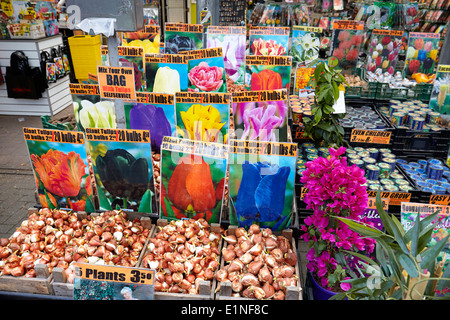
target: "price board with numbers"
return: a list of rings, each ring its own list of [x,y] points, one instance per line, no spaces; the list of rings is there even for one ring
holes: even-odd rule
[[[351,142],[365,143],[382,144],[389,144],[390,142],[391,135],[392,133],[388,131],[374,130],[365,130],[353,129],[351,133],[350,143]]]
[[[368,200],[367,208],[372,209],[376,209],[376,198],[373,197],[369,197]],[[389,205],[389,198],[381,198],[382,206],[383,206],[383,210],[388,211]]]

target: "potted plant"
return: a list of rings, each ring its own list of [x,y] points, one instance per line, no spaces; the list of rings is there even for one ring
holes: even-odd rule
[[[303,233],[300,238],[309,243],[309,250],[306,256],[308,261],[307,267],[315,283],[328,291],[324,299],[327,299],[337,292],[350,289],[350,283],[342,281],[350,278],[351,270],[348,266],[348,251],[372,253],[375,246],[375,240],[361,236],[356,232],[350,229],[348,225],[338,219],[340,217],[368,223],[360,217],[367,205],[368,198],[365,183],[364,170],[354,165],[348,166],[346,157],[344,155],[346,148],[341,146],[339,149],[329,148],[330,157],[320,157],[305,164],[307,168],[303,173],[301,181],[308,190],[303,199],[307,209],[313,209],[313,214],[304,220],[305,224],[302,228]],[[317,287],[314,298],[319,299],[319,291],[327,292]]]
[[[376,260],[357,253],[347,252],[365,261],[362,266],[360,273],[362,276],[358,279],[349,279],[344,281],[352,286],[347,292],[334,295],[333,299],[399,299],[406,300],[439,299],[450,299],[450,268],[447,264],[444,273],[444,261],[437,262],[437,258],[447,242],[450,234],[433,245],[429,246],[433,231],[439,222],[438,212],[425,216],[422,220],[420,213],[417,214],[413,227],[406,231],[402,226],[399,220],[393,215],[388,215],[383,209],[381,202],[380,191],[378,191],[376,198],[376,207],[384,227],[384,232],[360,221],[356,221],[343,217],[335,217],[340,221],[348,226],[351,230],[376,241]]]
[[[340,70],[336,68],[338,61],[335,57],[330,57],[327,63],[320,61],[317,65],[308,83],[311,88],[315,90],[314,105],[311,111],[311,118],[303,117],[303,121],[305,126],[304,137],[313,140],[317,147],[338,147],[349,144],[344,139],[344,130],[339,121],[345,116],[345,113],[335,113],[334,106],[340,95],[340,84],[346,83],[345,79]]]

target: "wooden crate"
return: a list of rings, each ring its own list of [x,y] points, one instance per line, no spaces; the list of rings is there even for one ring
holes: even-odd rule
[[[256,299],[241,297],[233,297],[232,294],[231,281],[221,282],[217,284],[218,288],[215,298],[217,300],[256,300]],[[285,300],[302,300],[302,288],[300,283],[301,277],[299,266],[297,261],[297,263],[295,266],[295,274],[298,278],[296,286],[290,286],[286,287]],[[281,235],[287,238],[291,242],[292,250],[296,253],[298,262],[299,261],[298,256],[295,240],[292,235],[292,229],[286,229],[281,232]],[[230,225],[228,229],[228,235],[234,235],[237,226]],[[222,256],[220,268],[224,268],[225,264],[223,257]],[[227,244],[225,240],[222,246],[226,248]],[[278,234],[275,231],[274,234]]]
[[[34,294],[53,295],[53,291],[50,283],[52,279],[52,276],[49,271],[47,265],[43,264],[37,264],[34,268],[36,272],[36,278],[30,278],[23,276],[19,277],[15,277],[10,275],[0,275],[0,291],[8,291]]]
[[[50,283],[54,293],[54,295],[65,297],[69,297],[73,298],[73,293],[74,287],[73,283],[68,282],[67,275],[66,277],[65,269],[55,267],[52,271],[53,278]],[[150,231],[149,235],[151,235],[155,226],[151,224],[151,219],[146,217],[141,217],[140,219],[143,227],[149,229]],[[140,265],[142,261],[143,257],[144,250],[142,250],[138,259],[136,266]],[[82,219],[86,217],[86,213],[82,212],[77,212],[78,218]],[[100,213],[92,213],[91,216],[98,216]],[[144,249],[148,243],[148,238],[144,245]],[[135,215],[131,214],[132,220],[134,220]],[[130,213],[127,213],[129,218],[130,218]]]
[[[212,281],[203,280],[199,282],[199,294],[196,295],[192,294],[177,293],[161,292],[154,292],[154,299],[157,300],[214,300],[215,291],[216,283],[215,277]],[[167,219],[158,219],[156,227],[153,230],[154,234],[151,234],[151,237],[155,236],[159,229],[158,227],[163,227],[169,223]],[[220,233],[220,224],[210,224],[210,230],[216,232]],[[219,251],[221,250],[222,242],[222,238],[218,245]],[[145,249],[144,257],[147,251],[147,247]],[[143,268],[142,264],[139,266]]]

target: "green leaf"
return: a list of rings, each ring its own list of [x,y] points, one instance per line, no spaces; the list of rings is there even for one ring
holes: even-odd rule
[[[384,233],[377,229],[370,226],[365,225],[350,219],[341,217],[335,217],[344,223],[352,230],[364,236],[369,237],[375,239],[379,239],[382,235],[383,237]]]
[[[389,235],[393,235],[393,232],[390,226],[389,222],[390,218],[386,212],[384,211],[383,206],[381,200],[381,191],[379,190],[377,191],[376,200],[376,208],[380,218],[382,221],[384,227]]]
[[[96,212],[95,211],[95,207],[93,203],[93,196],[89,196],[88,198],[87,196],[85,208],[85,212],[90,213]]]
[[[110,201],[106,196],[102,188],[98,187],[97,188],[98,198],[99,200],[100,210],[112,210],[111,204]]]
[[[44,191],[46,199],[48,206],[48,207],[50,210],[55,209],[58,207],[55,207],[50,199],[50,198],[48,194],[47,190],[44,189]],[[67,206],[69,205],[68,203]]]
[[[446,237],[442,239],[431,247],[429,247],[422,252],[421,251],[421,255],[423,258],[420,264],[421,268],[424,269],[429,269],[431,264],[432,264],[444,247],[445,246],[450,235],[447,235]]]
[[[153,192],[149,189],[148,188],[141,199],[138,211],[142,213],[152,213],[152,200]]]
[[[415,262],[413,261],[411,257],[405,254],[400,254],[398,258],[398,260],[402,266],[408,274],[410,276],[414,278],[418,277],[419,275]]]
[[[420,213],[418,213],[412,229],[411,242],[410,249],[411,247],[411,255],[414,257],[416,257],[418,252],[417,249],[419,239],[419,235],[420,225],[421,224],[420,219]]]

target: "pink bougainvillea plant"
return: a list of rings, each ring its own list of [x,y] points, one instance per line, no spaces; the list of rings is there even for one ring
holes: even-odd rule
[[[364,170],[354,165],[348,166],[345,154],[345,146],[338,149],[330,148],[328,158],[320,157],[305,164],[307,168],[303,173],[301,181],[308,190],[303,200],[306,204],[308,209],[313,209],[313,214],[305,219],[305,225],[301,227],[304,232],[301,238],[309,243],[310,248],[307,254],[308,263],[307,267],[323,287],[331,291],[350,290],[350,284],[339,282],[345,279],[349,279],[349,272],[350,258],[344,261],[349,263],[341,263],[342,259],[346,259],[344,251],[364,252],[369,254],[373,252],[375,247],[375,240],[363,237],[351,230],[343,223],[334,217],[344,217],[369,224],[362,216],[367,206],[368,197],[365,185]]]

